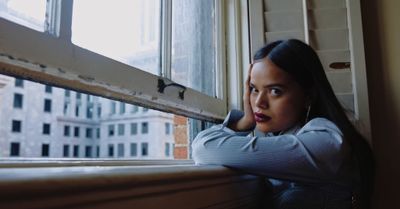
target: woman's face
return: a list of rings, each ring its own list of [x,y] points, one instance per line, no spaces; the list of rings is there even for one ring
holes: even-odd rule
[[[300,121],[303,117],[307,106],[306,103],[306,97],[300,85],[294,80],[292,76],[277,66],[268,58],[264,58],[264,59],[254,64],[250,76],[250,101],[256,122],[257,129],[263,132],[275,132],[284,131],[290,128]]]

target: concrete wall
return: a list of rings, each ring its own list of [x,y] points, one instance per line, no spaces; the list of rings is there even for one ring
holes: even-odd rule
[[[400,1],[396,0],[361,0],[366,59],[370,104],[373,145],[377,167],[375,186],[375,193],[373,199],[373,206],[378,209],[389,208],[400,208],[400,172],[400,136],[400,39]]]

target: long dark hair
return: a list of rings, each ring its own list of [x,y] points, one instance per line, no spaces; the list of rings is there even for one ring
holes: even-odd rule
[[[273,42],[258,50],[254,56],[254,60],[260,60],[267,57],[275,64],[283,70],[291,75],[300,85],[310,98],[311,102],[311,108],[309,114],[309,119],[317,117],[323,117],[328,119],[336,124],[342,132],[346,141],[350,144],[355,165],[358,169],[358,185],[356,189],[359,193],[362,206],[366,208],[369,207],[369,201],[372,193],[374,166],[372,152],[370,147],[362,135],[356,129],[348,118],[345,111],[337,99],[327,78],[325,72],[316,52],[308,45],[299,40],[292,39]]]

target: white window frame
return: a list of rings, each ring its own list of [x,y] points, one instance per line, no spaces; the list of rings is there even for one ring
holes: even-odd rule
[[[234,104],[239,101],[227,101],[229,91],[223,88],[226,78],[226,65],[234,73],[242,61],[238,58],[241,46],[236,46],[239,42],[240,34],[236,35],[229,33],[228,37],[222,37],[225,26],[236,32],[240,31],[240,26],[225,16],[225,13],[231,16],[235,16],[235,20],[241,19],[237,12],[232,10],[232,4],[237,11],[239,3],[247,1],[231,0],[216,1],[216,10],[220,11],[222,16],[217,18],[218,37],[217,55],[219,56],[217,66],[218,71],[217,76],[218,81],[217,86],[221,87],[216,93],[218,98],[212,97],[190,88],[186,89],[183,100],[178,97],[180,88],[168,87],[165,93],[159,93],[157,85],[160,78],[166,83],[170,85],[170,59],[164,59],[162,77],[151,74],[82,48],[71,43],[71,30],[73,1],[52,0],[47,7],[48,14],[54,17],[48,20],[49,26],[45,33],[34,30],[0,18],[0,27],[3,31],[0,35],[0,73],[11,75],[93,94],[129,103],[199,119],[215,122],[220,122],[225,116],[228,110],[228,104]],[[162,35],[167,40],[171,40],[171,31],[165,30]],[[162,6],[171,10],[171,0],[164,0]],[[170,41],[163,43],[162,51],[170,50]],[[166,21],[170,19],[171,14],[167,12],[163,14]],[[236,60],[237,64],[233,62],[226,64],[226,60]],[[232,54],[225,57],[225,50]],[[161,26],[170,28],[167,23]],[[163,56],[171,56],[164,52]],[[235,88],[231,92],[237,92]],[[226,26],[224,21],[228,22]]]

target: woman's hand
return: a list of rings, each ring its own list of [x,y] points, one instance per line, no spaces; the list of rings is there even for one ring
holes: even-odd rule
[[[250,100],[250,96],[251,92],[250,85],[251,73],[253,64],[250,64],[246,81],[245,82],[245,91],[243,95],[244,111],[244,116],[238,121],[236,123],[228,124],[228,127],[236,131],[248,131],[253,130],[256,124],[253,111],[251,105]]]

